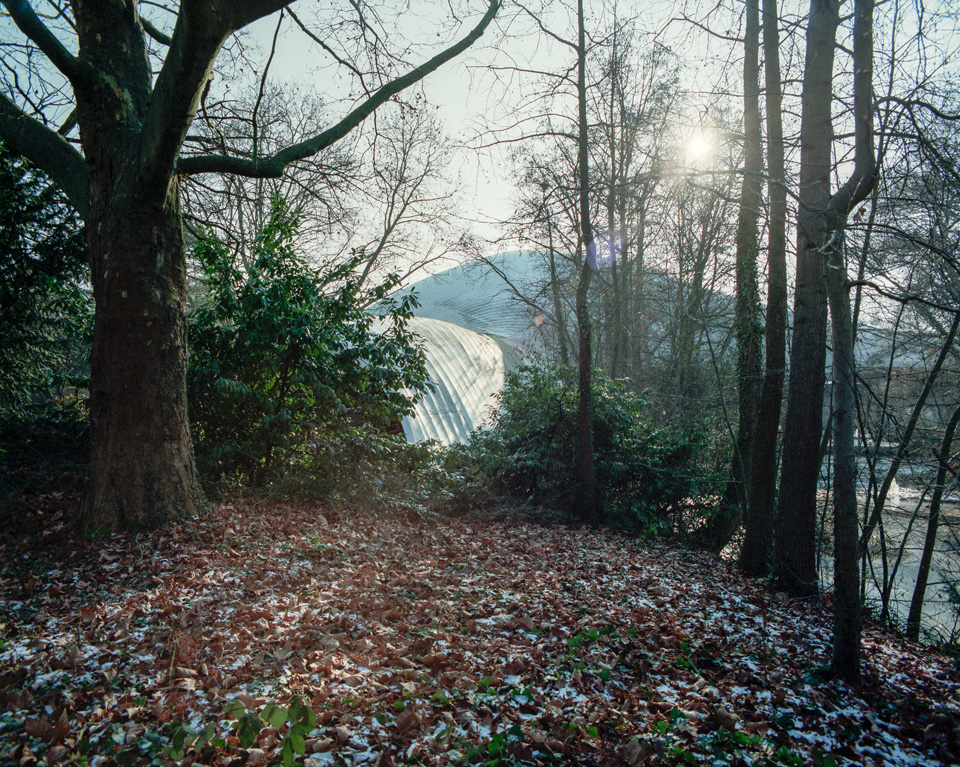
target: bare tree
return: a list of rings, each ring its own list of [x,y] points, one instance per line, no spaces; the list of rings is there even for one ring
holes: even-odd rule
[[[341,142],[317,154],[291,164],[280,178],[247,177],[239,175],[200,174],[185,177],[181,186],[185,227],[196,236],[202,228],[210,229],[247,263],[248,247],[255,233],[262,230],[269,215],[271,193],[279,193],[303,214],[303,223],[298,233],[298,249],[320,256],[340,255],[341,247],[331,251],[330,245],[337,233],[353,227],[349,207],[362,171],[355,150]],[[198,118],[192,125],[184,143],[191,152],[211,152],[253,158],[255,142],[257,156],[268,156],[283,148],[287,142],[303,140],[323,130],[329,108],[322,98],[295,85],[281,85],[267,80],[269,69],[265,67],[256,93],[244,92],[237,98],[202,99]]]
[[[815,551],[816,508],[821,417],[823,404],[827,297],[833,320],[834,360],[833,424],[834,434],[835,617],[832,670],[847,680],[859,678],[860,610],[857,565],[857,514],[853,436],[855,430],[853,340],[846,267],[843,244],[847,218],[854,207],[871,193],[876,176],[873,134],[873,0],[857,0],[854,16],[854,76],[855,166],[845,185],[830,193],[834,135],[832,114],[834,53],[840,18],[838,1],[812,0],[808,19],[801,127],[800,211],[798,225],[798,259],[793,342],[776,547],[775,569],[779,585],[791,593],[807,595],[818,591]]]
[[[447,179],[450,166],[449,142],[435,117],[426,109],[398,105],[398,109],[387,112],[379,121],[364,163],[370,168],[369,181],[362,190],[365,201],[362,216],[371,220],[371,226],[361,227],[349,242],[350,247],[363,250],[367,256],[360,274],[363,279],[390,271],[404,279],[436,262],[466,255],[479,256],[477,244],[457,216],[457,197],[454,183]]]

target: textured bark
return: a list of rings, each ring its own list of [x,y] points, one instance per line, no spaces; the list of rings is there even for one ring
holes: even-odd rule
[[[169,172],[159,191],[140,174],[141,126],[150,104],[151,86],[142,29],[121,6],[98,6],[93,13],[82,3],[77,15],[81,60],[103,74],[90,88],[78,89],[78,118],[89,177],[88,249],[96,310],[91,367],[91,474],[84,501],[83,524],[90,533],[148,529],[197,511],[202,499],[192,457],[186,406],[186,372],[187,366],[185,253],[176,181]],[[137,51],[136,55],[120,55],[119,51]]]
[[[952,454],[952,444],[960,419],[960,407],[957,407],[949,420],[937,458],[939,463],[934,490],[929,509],[928,521],[923,548],[919,565],[917,578],[907,620],[906,636],[914,640],[919,639],[923,606],[932,558],[939,527],[942,498],[946,486],[948,462]]]
[[[787,313],[786,236],[786,181],[785,176],[779,50],[778,17],[776,0],[763,0],[763,41],[765,72],[765,109],[768,145],[767,152],[769,209],[768,232],[768,273],[767,306],[764,331],[766,356],[760,403],[751,453],[748,492],[750,507],[744,526],[744,540],[741,548],[740,567],[746,574],[762,576],[769,573],[772,552],[774,507],[776,498],[777,448],[786,365],[785,342]]]
[[[780,587],[794,594],[811,594],[817,591],[815,550],[816,494],[820,460],[819,445],[824,384],[824,299],[829,296],[834,338],[833,425],[834,471],[835,564],[834,637],[831,671],[850,682],[859,679],[860,619],[858,576],[856,567],[857,533],[854,444],[855,420],[854,343],[843,242],[845,224],[852,208],[868,196],[877,179],[874,153],[872,68],[873,62],[873,0],[856,0],[854,15],[854,171],[843,186],[831,195],[829,187],[833,136],[831,109],[835,39],[839,21],[839,4],[833,0],[812,0],[809,14],[801,128],[800,213],[798,231],[798,269],[794,331],[777,536],[775,570]]]
[[[830,240],[834,224],[828,214],[833,133],[831,114],[835,36],[839,20],[839,4],[834,0],[811,0],[807,32],[802,101],[800,183],[797,259],[793,329],[781,479],[774,554],[774,573],[778,587],[795,596],[809,596],[818,593],[816,562],[816,505],[825,372],[827,301],[820,248]]]
[[[97,306],[91,367],[91,478],[86,493],[84,524],[88,532],[149,529],[196,512],[202,501],[192,456],[187,416],[186,389],[187,358],[185,268],[182,230],[176,201],[162,208],[118,201],[102,217],[89,239],[94,293]],[[151,223],[149,229],[129,226],[131,220]]]
[[[590,521],[597,520],[601,514],[597,489],[592,429],[592,329],[588,301],[588,293],[595,264],[591,265],[591,248],[595,252],[594,236],[591,221],[589,199],[589,153],[586,93],[586,50],[583,0],[578,0],[578,43],[577,47],[578,69],[577,91],[578,95],[578,172],[581,239],[585,256],[576,295],[576,312],[578,327],[579,357],[578,364],[578,442],[577,461],[578,489],[577,505],[582,519]]]
[[[856,488],[856,460],[854,442],[856,427],[856,406],[854,352],[854,338],[846,267],[843,256],[842,241],[838,241],[830,252],[826,272],[826,281],[829,297],[833,343],[833,437],[834,569],[834,631],[831,666],[834,673],[849,682],[855,683],[859,680],[861,623],[858,560],[858,524]]]

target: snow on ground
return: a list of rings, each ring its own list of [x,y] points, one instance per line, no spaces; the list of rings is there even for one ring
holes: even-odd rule
[[[277,762],[285,751],[307,767],[343,764],[777,764],[940,765],[960,763],[960,678],[955,661],[871,626],[864,635],[864,682],[855,690],[818,674],[830,657],[830,615],[822,601],[798,602],[738,576],[731,566],[668,543],[642,543],[608,532],[468,519],[384,518],[252,500],[220,505],[207,515],[150,535],[92,543],[45,539],[40,544],[6,541],[0,550],[0,762],[19,764],[167,764],[231,765]],[[282,718],[295,697],[308,704],[314,715],[296,728]]]

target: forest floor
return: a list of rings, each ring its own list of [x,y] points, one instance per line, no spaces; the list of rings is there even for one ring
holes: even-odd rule
[[[84,542],[73,537],[56,501],[49,503],[34,535],[0,537],[0,763],[28,767],[40,763],[104,767],[111,764],[252,765],[288,761],[311,767],[342,764],[628,764],[933,765],[960,764],[960,676],[956,660],[869,625],[864,633],[864,681],[856,688],[822,678],[819,669],[829,661],[829,600],[797,601],[737,574],[734,566],[669,543],[637,541],[609,532],[486,519],[361,514],[249,499],[219,505],[203,516],[149,535]]]

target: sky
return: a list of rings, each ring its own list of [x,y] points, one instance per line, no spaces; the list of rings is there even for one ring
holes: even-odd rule
[[[497,224],[513,214],[514,194],[510,157],[519,131],[506,128],[522,110],[528,109],[536,78],[518,73],[510,68],[555,71],[571,66],[572,52],[539,33],[517,8],[507,6],[476,45],[429,76],[417,90],[423,94],[426,107],[434,110],[442,119],[452,144],[457,147],[454,166],[466,215],[475,220],[477,232],[494,239],[503,229]],[[282,25],[277,52],[270,69],[278,81],[313,82],[325,93],[342,93],[343,82],[331,79],[313,63],[321,60],[318,47],[289,20]],[[658,1],[651,3],[621,3],[629,14],[642,14],[641,27],[650,31],[645,37],[682,45],[687,31],[669,20],[678,13],[675,3]],[[431,10],[448,8],[447,3],[416,0],[411,4],[422,13],[406,13],[384,27],[414,41],[450,40],[450,35],[430,17]],[[250,40],[259,47],[265,59],[276,29],[276,17],[269,17],[248,30]],[[575,33],[571,19],[555,12],[550,27],[571,38]],[[462,27],[470,28],[484,8],[480,0],[471,0],[463,5],[474,11]],[[709,149],[709,138],[700,130],[693,153],[702,157]],[[441,48],[434,46],[409,57],[411,62],[420,62]],[[706,57],[692,67],[691,77],[701,76]],[[309,16],[297,4],[292,7],[305,23]]]
[[[513,213],[514,193],[510,155],[516,144],[489,145],[518,135],[503,128],[532,101],[535,85],[533,78],[517,77],[510,67],[555,71],[571,64],[571,52],[538,32],[514,4],[506,3],[499,17],[476,45],[432,74],[413,93],[423,94],[422,107],[433,110],[442,118],[456,157],[455,167],[465,215],[475,220],[478,233],[493,239],[503,228],[497,225]],[[695,0],[640,2],[636,0],[619,0],[619,17],[636,15],[649,43],[656,39],[685,58],[684,87],[693,96],[687,147],[677,150],[690,162],[707,160],[716,140],[707,127],[696,126],[698,103],[706,104],[724,92],[724,78],[736,85],[739,68],[736,45],[729,40],[737,35],[742,2],[731,2],[729,10],[710,4],[714,15],[707,17]],[[414,48],[405,58],[409,62],[421,62],[478,20],[485,0],[397,0],[402,12],[389,19],[389,3],[371,4],[383,13],[383,33],[392,43],[396,37],[409,40]],[[347,104],[335,100],[347,95],[348,83],[323,67],[317,47],[287,19],[283,23],[270,75],[278,81],[295,83],[322,94],[331,105],[331,124],[346,112]],[[262,63],[266,58],[278,19],[276,14],[251,27],[243,39],[249,53]],[[548,26],[562,35],[573,36],[572,18],[559,0],[551,0]],[[331,0],[300,0],[291,7],[307,23],[318,7],[325,11],[350,4]],[[783,43],[783,67],[798,67],[802,53],[802,35],[792,44]],[[900,41],[914,31],[913,6],[905,2],[900,21]],[[805,0],[785,0],[781,5],[789,21],[798,21],[806,6]],[[956,45],[955,20],[944,16],[939,33],[948,45]],[[330,29],[324,40],[339,45],[350,37],[341,28]],[[0,36],[19,36],[7,19],[0,19]],[[458,30],[448,23],[451,10],[461,13],[465,22]],[[948,7],[948,2],[937,2],[925,9],[927,17]],[[587,10],[610,6],[613,0],[588,0]],[[255,79],[246,71],[248,81],[244,87],[255,90]],[[730,89],[729,102],[736,110],[737,96]],[[714,34],[706,34],[697,24],[709,25]],[[890,13],[890,3],[877,13]],[[941,73],[930,73],[933,83]],[[906,57],[902,66],[912,66]]]

